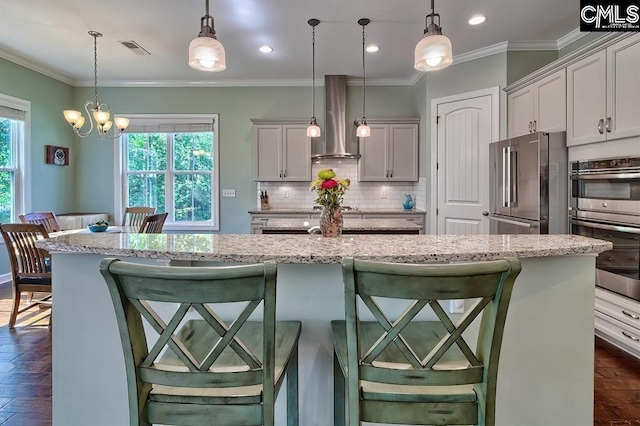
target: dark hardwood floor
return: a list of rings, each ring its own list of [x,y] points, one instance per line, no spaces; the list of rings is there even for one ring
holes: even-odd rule
[[[33,310],[18,317],[15,331],[10,331],[7,326],[11,303],[11,291],[8,285],[1,285],[0,290],[0,426],[51,426],[51,334],[47,327],[49,310]],[[640,360],[629,355],[600,339],[596,338],[595,345],[595,387],[594,426],[640,426]],[[587,425],[539,425],[543,426],[589,426]]]

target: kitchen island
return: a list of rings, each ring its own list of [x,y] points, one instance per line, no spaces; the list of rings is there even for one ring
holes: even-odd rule
[[[593,421],[593,339],[595,255],[611,248],[611,243],[577,236],[527,235],[499,236],[356,235],[330,239],[307,235],[256,235],[124,234],[73,234],[42,241],[37,244],[53,253],[53,292],[55,303],[53,322],[53,426],[85,425],[90,418],[92,425],[123,425],[129,423],[123,358],[113,309],[106,285],[98,271],[98,266],[103,257],[117,257],[137,262],[190,265],[238,262],[247,263],[273,260],[278,263],[278,319],[301,319],[303,327],[300,343],[300,425],[332,425],[332,347],[329,334],[329,320],[345,317],[340,262],[344,255],[373,260],[409,263],[480,261],[512,256],[520,258],[523,269],[515,285],[505,329],[497,390],[497,426],[590,425]],[[284,425],[286,395],[281,392],[276,409],[278,425]],[[160,309],[161,316],[171,312]]]

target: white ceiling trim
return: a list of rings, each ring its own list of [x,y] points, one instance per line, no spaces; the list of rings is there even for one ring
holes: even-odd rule
[[[311,86],[311,79],[306,80],[237,80],[215,81],[196,81],[188,82],[173,80],[141,81],[115,80],[100,81],[100,87],[286,87]],[[556,41],[534,41],[502,42],[458,55],[454,56],[453,61],[454,65],[509,51],[559,50],[588,34],[576,28]],[[77,87],[93,87],[93,80],[75,80],[64,74],[49,68],[44,65],[23,57],[16,53],[0,47],[0,57],[67,84]],[[415,85],[424,73],[416,71],[409,79],[377,79],[367,80],[367,84],[373,86],[394,86]],[[357,86],[362,84],[362,78],[349,78],[346,84],[350,86]],[[324,82],[323,80],[315,84],[322,86]]]
[[[25,67],[44,75],[70,85],[74,85],[74,80],[68,76],[52,69],[44,65],[24,57],[16,53],[1,47],[0,48],[0,58],[3,58],[9,61]]]
[[[558,50],[561,49],[574,42],[586,35],[590,32],[581,32],[579,27],[578,27],[560,38],[557,42],[557,46]]]

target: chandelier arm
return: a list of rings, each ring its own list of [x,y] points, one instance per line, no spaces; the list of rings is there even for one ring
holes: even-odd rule
[[[93,35],[94,41],[94,102],[96,106],[96,108],[98,107],[98,103],[97,82],[97,35]]]

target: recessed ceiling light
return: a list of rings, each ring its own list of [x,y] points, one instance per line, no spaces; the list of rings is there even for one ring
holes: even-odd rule
[[[273,48],[269,46],[265,45],[259,48],[259,51],[263,53],[269,53],[273,52]]]
[[[377,45],[373,45],[373,44],[366,47],[366,51],[370,53],[378,52],[379,51],[379,47]]]
[[[486,21],[486,16],[479,14],[471,17],[468,22],[471,25],[477,25],[482,23]]]

